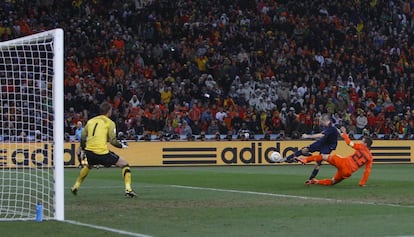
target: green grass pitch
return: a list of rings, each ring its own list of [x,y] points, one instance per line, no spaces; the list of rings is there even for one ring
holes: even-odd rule
[[[33,237],[42,236],[66,237],[78,236],[86,237],[125,236],[152,237],[210,237],[214,236],[233,237],[302,236],[414,236],[414,165],[404,165],[374,164],[371,175],[365,187],[359,187],[358,182],[362,174],[362,169],[350,178],[335,186],[330,187],[318,186],[307,186],[302,183],[309,175],[312,169],[312,165],[200,167],[132,167],[133,188],[138,192],[138,197],[133,199],[124,197],[122,176],[119,168],[99,169],[92,170],[76,197],[68,191],[80,170],[75,168],[65,168],[65,222],[45,221],[38,224],[34,221],[0,222],[0,228],[6,237],[29,236]],[[333,167],[324,164],[317,178],[330,178],[335,172]]]

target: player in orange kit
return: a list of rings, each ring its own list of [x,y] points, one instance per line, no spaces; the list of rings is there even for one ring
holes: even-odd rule
[[[332,179],[328,179],[318,180],[314,178],[308,184],[328,185],[334,185],[349,177],[360,168],[365,165],[365,170],[361,179],[359,182],[359,186],[364,186],[366,183],[370,174],[372,165],[373,159],[370,149],[373,141],[370,137],[364,136],[361,143],[355,143],[351,141],[344,127],[341,127],[340,131],[342,132],[341,135],[347,144],[356,151],[351,155],[346,157],[342,157],[338,155],[329,155],[328,157],[324,157],[321,155],[315,155],[304,158],[295,158],[304,164],[313,161],[318,162],[324,160],[337,168],[337,172]]]

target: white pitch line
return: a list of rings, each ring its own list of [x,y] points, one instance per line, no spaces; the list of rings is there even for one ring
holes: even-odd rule
[[[287,198],[292,198],[308,200],[324,201],[340,203],[360,204],[367,205],[373,205],[382,206],[397,207],[410,208],[414,208],[414,206],[410,205],[403,205],[383,203],[369,202],[361,201],[345,200],[326,198],[314,197],[302,196],[292,195],[280,194],[249,191],[238,190],[226,189],[211,188],[199,187],[189,186],[175,185],[170,185],[168,186],[179,188],[197,190],[204,190],[209,191],[224,192],[255,195],[267,196]]]
[[[362,201],[343,200],[337,199],[325,198],[317,197],[301,196],[284,194],[270,193],[259,192],[251,191],[236,190],[226,189],[211,188],[201,187],[190,186],[161,184],[149,184],[140,186],[141,188],[170,187],[186,189],[201,190],[209,191],[224,192],[255,195],[268,196],[287,198],[293,198],[307,200],[325,201],[329,202],[344,203],[356,204],[369,205],[386,206],[391,207],[414,208],[414,205],[403,205],[386,203],[382,203]],[[97,187],[95,186],[91,186],[87,188],[100,189],[111,189],[119,187],[117,186],[101,186]]]
[[[65,220],[64,222],[80,226],[83,226],[95,229],[102,230],[118,234],[123,235],[135,237],[153,237],[149,235],[147,235],[136,233],[130,232],[122,230],[101,226],[89,224],[79,222],[70,220]]]
[[[413,237],[414,235],[404,235],[402,236],[384,236],[387,237]]]

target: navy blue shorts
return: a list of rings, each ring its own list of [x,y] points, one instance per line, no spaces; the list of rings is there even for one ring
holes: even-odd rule
[[[336,144],[324,144],[320,142],[317,141],[313,143],[309,146],[309,152],[312,152],[310,153],[317,151],[321,153],[322,154],[329,154],[334,150],[336,149]]]

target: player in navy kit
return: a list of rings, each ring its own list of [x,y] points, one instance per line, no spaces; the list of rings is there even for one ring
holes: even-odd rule
[[[308,155],[311,153],[319,151],[320,154],[327,159],[331,152],[336,149],[337,146],[339,133],[337,128],[332,124],[331,118],[329,114],[322,114],[320,118],[320,126],[322,127],[322,131],[320,133],[312,134],[303,134],[301,138],[308,139],[315,139],[317,140],[308,146],[301,149],[297,151],[285,158],[286,162],[291,163],[297,161],[297,157],[304,155]],[[322,161],[316,163],[314,168],[308,180],[305,181],[305,183],[309,183],[313,179],[316,177],[319,171]]]

